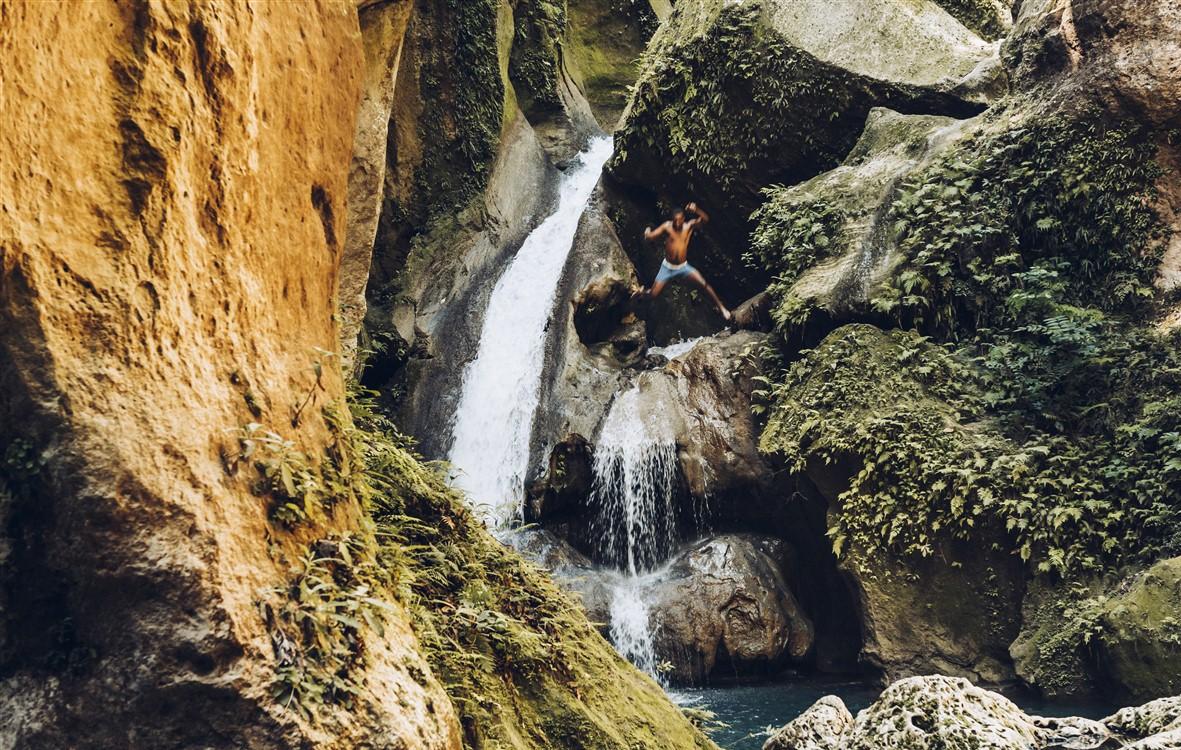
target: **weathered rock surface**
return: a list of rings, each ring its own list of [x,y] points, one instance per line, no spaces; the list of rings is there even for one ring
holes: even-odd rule
[[[1029,750],[1103,750],[1124,747],[1146,750],[1173,750],[1181,733],[1177,721],[1177,699],[1160,700],[1137,708],[1127,708],[1102,721],[1073,717],[1031,717],[1002,695],[974,686],[965,679],[940,676],[924,676],[905,679],[890,685],[873,705],[851,718],[840,699],[832,695],[818,701],[810,709],[779,730],[764,744],[764,750],[920,750],[924,748],[1006,748]]]
[[[937,676],[906,678],[891,685],[874,705],[858,714],[854,727],[842,741],[842,750],[883,750],[890,748],[913,750],[933,750],[950,747],[983,747],[999,749],[1025,750],[1038,744],[1040,733],[1031,718],[1003,696],[974,686],[965,679]]]
[[[624,117],[610,174],[633,193],[648,195],[651,205],[678,206],[691,197],[710,209],[716,221],[707,241],[699,240],[695,256],[715,276],[734,279],[753,278],[739,259],[749,231],[748,216],[760,203],[760,190],[772,184],[793,184],[837,165],[854,143],[871,108],[886,105],[900,111],[965,116],[981,109],[965,99],[983,100],[979,95],[955,94],[958,84],[994,58],[995,45],[982,40],[932,2],[791,2],[776,0],[742,3],[702,0],[677,5],[650,45],[651,52]],[[637,245],[628,251],[645,261],[649,255]]]
[[[1181,557],[1174,557],[1157,563],[1131,581],[1125,590],[1117,593],[1104,605],[1101,617],[1102,628],[1098,637],[1100,669],[1110,687],[1125,699],[1142,700],[1181,694]]]
[[[906,178],[925,165],[971,128],[970,123],[945,117],[900,114],[886,109],[871,110],[860,138],[841,166],[798,185],[772,189],[765,204],[755,215],[754,249],[791,289],[780,297],[774,316],[778,321],[790,320],[792,305],[804,304],[817,309],[835,321],[867,320],[874,316],[870,301],[874,290],[891,278],[900,259],[895,246],[889,210]],[[824,253],[811,258],[792,243],[796,222],[815,221],[804,215],[820,210],[832,217],[825,229]]]
[[[729,676],[771,673],[787,662],[802,660],[810,651],[814,637],[812,624],[796,602],[781,569],[785,551],[783,543],[773,538],[727,534],[701,542],[678,555],[645,591],[642,597],[650,603],[650,615],[657,657],[674,665],[669,677],[679,684],[697,684]]]
[[[815,703],[801,715],[778,730],[764,743],[763,750],[838,750],[841,738],[854,727],[854,718],[841,699],[835,696],[826,696]]]
[[[1077,612],[1070,609],[1078,607],[1078,597],[1055,582],[1042,578],[1035,578],[1028,586],[1022,605],[1021,630],[1009,648],[1016,673],[1025,684],[1034,688],[1044,697],[1058,699],[1099,694],[1100,684],[1092,650],[1085,645],[1077,629],[1084,626]],[[1084,592],[1089,595],[1101,592],[1100,585],[1093,584]]]
[[[1181,729],[1181,696],[1172,696],[1154,700],[1140,706],[1124,708],[1103,719],[1103,723],[1113,731],[1127,738],[1141,739],[1165,732]]]
[[[382,203],[387,151],[387,137],[404,37],[414,0],[396,0],[392,2],[364,8],[359,11],[365,58],[362,99],[358,109],[348,192],[348,213],[338,292],[342,362],[346,373],[352,369],[357,340],[367,307],[365,297]]]
[[[404,614],[396,607],[383,639],[366,630],[367,682],[353,710],[325,705],[313,726],[270,698],[278,664],[259,605],[289,584],[291,565],[312,538],[357,531],[361,509],[346,503],[295,535],[271,523],[247,476],[228,471],[238,447],[233,430],[249,422],[265,422],[310,455],[320,455],[332,439],[320,408],[343,394],[335,366],[312,370],[319,350],[336,352],[335,297],[345,232],[346,173],[364,65],[355,9],[350,5],[90,3],[66,6],[0,3],[0,97],[5,103],[5,126],[0,134],[0,429],[0,444],[25,446],[33,463],[2,468],[11,496],[6,503],[4,587],[0,746],[27,748],[198,747],[460,747],[459,725],[449,701],[423,661]]]
[[[1052,80],[1055,85],[1052,96],[1059,105],[1069,107],[1082,101],[1100,99],[1111,112],[1122,113],[1157,128],[1166,129],[1181,126],[1181,115],[1171,103],[1181,96],[1181,43],[1176,32],[1181,23],[1181,8],[1170,0],[1148,0],[1144,2],[1109,0],[1057,2],[1053,0],[1030,0],[1023,2],[1012,34],[1005,42],[1003,55],[1016,85],[1027,90]]]

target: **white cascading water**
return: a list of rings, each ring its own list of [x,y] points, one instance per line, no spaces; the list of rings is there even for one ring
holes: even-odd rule
[[[591,505],[595,512],[595,529],[599,540],[601,557],[632,577],[650,571],[670,555],[676,540],[674,493],[677,481],[677,451],[672,427],[657,414],[645,416],[641,409],[641,392],[637,385],[616,395],[607,415],[594,449]]]
[[[646,417],[641,409],[641,391],[637,385],[616,395],[604,421],[594,452],[591,504],[595,511],[595,527],[600,545],[600,556],[620,569],[623,574],[613,587],[610,609],[610,638],[616,649],[631,663],[660,680],[649,608],[645,590],[660,573],[653,570],[672,553],[676,541],[675,492],[678,480],[676,444],[672,427],[657,413]]]
[[[649,605],[645,597],[643,578],[629,576],[619,581],[613,588],[609,611],[610,617],[609,635],[612,644],[621,655],[641,670],[660,680],[652,628],[650,622]]]
[[[453,469],[452,484],[463,490],[489,527],[504,528],[520,518],[533,422],[538,403],[544,357],[545,333],[562,271],[571,248],[580,219],[612,149],[611,138],[595,138],[561,180],[557,209],[528,236],[509,266],[496,283],[486,311],[477,356],[465,369],[449,458]]]

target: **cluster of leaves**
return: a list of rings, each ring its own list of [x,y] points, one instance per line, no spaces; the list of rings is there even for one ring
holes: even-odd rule
[[[1141,312],[1154,295],[1152,282],[1160,257],[1160,244],[1153,242],[1161,222],[1150,207],[1159,170],[1152,158],[1155,150],[1140,127],[1130,124],[1108,126],[1099,113],[1085,113],[1069,122],[1044,121],[977,136],[907,182],[893,209],[898,246],[908,262],[891,285],[873,301],[879,310],[947,339],[988,326],[1014,326],[1045,311],[1045,303],[1071,304],[1127,314]],[[1030,298],[1023,297],[1025,281],[1037,283]]]
[[[251,489],[257,495],[268,498],[271,518],[289,528],[308,522],[322,522],[326,512],[343,500],[361,501],[365,486],[358,476],[361,468],[341,437],[341,421],[338,407],[330,405],[324,408],[325,419],[336,436],[320,461],[314,461],[297,447],[296,443],[256,422],[248,423],[236,431],[240,452],[232,459],[231,471],[241,464],[250,465],[257,473]]]
[[[662,29],[641,62],[641,74],[634,93],[627,127],[618,133],[612,170],[626,170],[629,157],[659,160],[662,171],[685,176],[696,190],[707,181],[753,206],[758,204],[758,190],[769,181],[795,182],[819,170],[834,167],[856,139],[875,93],[867,90],[868,82],[825,64],[792,45],[761,20],[759,5],[712,2],[676,7],[677,19]]]
[[[750,219],[758,226],[752,237],[750,251],[743,258],[748,263],[757,263],[775,272],[777,288],[787,290],[802,273],[817,262],[828,258],[839,246],[842,227],[846,219],[845,212],[827,201],[818,199],[795,202],[775,200],[774,196],[783,188],[775,186],[763,191],[769,199]]]
[[[835,253],[840,248],[842,229],[846,221],[845,211],[829,202],[819,199],[796,201],[783,199],[783,188],[774,186],[763,191],[769,200],[750,217],[756,228],[751,239],[750,251],[742,257],[746,263],[764,268],[775,275],[767,291],[777,302],[772,311],[772,318],[778,330],[785,331],[803,328],[813,307],[790,292],[792,286],[804,271]]]
[[[1150,208],[1157,172],[1143,134],[1131,127],[1103,127],[1098,116],[1067,123],[1041,123],[971,140],[908,184],[894,207],[897,239],[906,259],[891,289],[875,303],[933,338],[895,332],[887,344],[859,329],[807,353],[767,390],[773,407],[763,446],[787,454],[799,469],[812,462],[862,461],[832,532],[835,545],[930,556],[942,535],[996,539],[1044,572],[1071,574],[1154,557],[1177,550],[1181,501],[1181,340],[1143,325],[1151,310],[1153,277],[1159,260],[1158,220]]]
[[[382,596],[388,585],[387,575],[375,562],[371,534],[318,540],[307,549],[287,587],[271,591],[262,605],[277,663],[272,692],[275,701],[312,721],[319,705],[351,705],[362,688],[366,653],[363,632],[366,628],[381,637],[384,633],[384,621],[392,605]]]

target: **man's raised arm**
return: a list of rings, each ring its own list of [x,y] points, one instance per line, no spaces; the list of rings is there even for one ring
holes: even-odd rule
[[[694,224],[702,224],[707,223],[711,220],[708,214],[694,202],[690,202],[686,207],[686,211],[694,213],[696,217],[693,221]]]

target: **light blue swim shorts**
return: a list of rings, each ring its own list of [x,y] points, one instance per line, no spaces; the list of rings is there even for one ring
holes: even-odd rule
[[[686,261],[680,264],[672,264],[667,259],[663,260],[655,280],[655,283],[667,282],[692,273],[695,271],[694,267]]]

